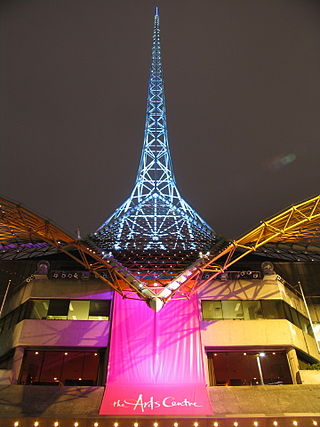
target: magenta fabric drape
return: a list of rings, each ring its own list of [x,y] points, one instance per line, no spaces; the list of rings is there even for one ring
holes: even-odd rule
[[[137,415],[195,415],[200,414],[204,415],[212,413],[205,384],[203,357],[203,350],[201,342],[199,311],[197,296],[193,296],[190,300],[169,301],[161,311],[156,313],[143,302],[134,300],[124,299],[119,295],[115,293],[109,359],[109,370],[106,389],[101,405],[100,414]]]

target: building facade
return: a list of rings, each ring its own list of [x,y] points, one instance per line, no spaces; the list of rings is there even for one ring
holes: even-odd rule
[[[319,251],[315,244],[311,247],[309,231],[319,221],[318,198],[311,199],[275,217],[235,242],[224,241],[181,196],[175,181],[168,141],[160,42],[159,12],[156,7],[154,26],[144,142],[135,186],[130,196],[101,227],[84,241],[73,239],[34,215],[2,199],[0,260],[2,299],[0,325],[0,425],[17,426],[166,426],[258,426],[320,425],[320,371],[312,369],[320,360],[319,347],[320,303],[317,290]]]

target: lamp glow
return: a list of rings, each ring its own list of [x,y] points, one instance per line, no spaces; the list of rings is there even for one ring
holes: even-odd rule
[[[213,427],[218,427],[219,424],[216,420],[213,425],[215,426]]]
[[[112,425],[114,425],[114,427],[118,427],[118,422],[116,422]]]
[[[198,427],[199,423],[198,425],[198,422],[195,422],[194,425],[194,427]]]
[[[158,423],[156,422],[154,422],[153,426],[156,427],[158,427]]]
[[[298,425],[298,422],[297,421],[293,421],[293,425],[296,426]]]
[[[258,426],[259,423],[257,421],[253,421],[255,422],[253,423],[255,427]]]
[[[236,427],[238,426],[238,422],[236,421],[232,424]]]
[[[178,427],[179,423],[178,425],[178,422],[176,422],[172,425],[174,425],[174,427]]]
[[[138,427],[139,425],[136,421],[134,424],[134,427]]]
[[[318,425],[317,421],[313,420],[313,425],[317,426]]]
[[[274,426],[278,426],[278,422],[276,421],[274,421],[273,424]]]
[[[98,422],[95,422],[94,425],[94,427],[98,427],[99,426]]]
[[[34,422],[34,427],[38,427],[39,426],[39,422],[37,421]]]
[[[15,422],[14,423],[14,427],[18,427],[19,426],[19,422],[17,421]]]
[[[79,425],[78,421],[77,423],[76,421],[74,424],[74,427],[78,427]]]
[[[54,422],[54,427],[58,427],[59,426],[59,422],[55,421],[57,422]]]

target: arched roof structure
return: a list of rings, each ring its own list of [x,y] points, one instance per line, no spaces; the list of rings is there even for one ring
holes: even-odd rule
[[[168,283],[159,288],[155,293],[147,284],[143,283],[127,270],[117,261],[93,250],[82,241],[77,240],[47,220],[16,203],[0,198],[0,252],[8,250],[14,247],[19,250],[20,245],[46,243],[65,253],[125,297],[132,297],[132,293],[139,295],[141,299],[148,301],[156,298],[164,302],[178,293],[180,298],[186,296],[249,254],[258,251],[267,245],[290,245],[292,251],[299,247],[312,254],[320,254],[320,195],[295,205],[264,221],[244,235],[237,239],[226,243],[225,247],[216,253],[203,255],[193,264]],[[205,272],[210,273],[208,279],[200,280]],[[278,246],[273,250],[277,250]]]
[[[85,268],[93,273],[100,279],[124,296],[128,289],[142,296],[139,286],[139,282],[120,266],[115,266],[111,259],[105,259],[102,254],[99,254],[84,243],[76,239],[54,224],[31,211],[16,203],[0,197],[0,253],[10,250],[20,251],[25,246],[31,247],[41,244],[47,244],[66,254]]]
[[[200,267],[198,272],[192,273],[186,282],[181,284],[181,287],[197,277],[199,277],[205,272],[211,273],[206,281],[201,281],[201,286],[218,275],[249,254],[260,250],[268,245],[268,250],[272,252],[276,252],[280,251],[279,244],[282,244],[281,250],[289,250],[292,254],[295,251],[302,251],[306,254],[310,253],[310,259],[317,254],[320,255],[320,195],[317,196],[292,206],[270,218],[262,222],[257,226],[239,238],[226,244],[225,248],[209,257],[206,263]],[[195,283],[194,288],[200,283],[198,279]]]

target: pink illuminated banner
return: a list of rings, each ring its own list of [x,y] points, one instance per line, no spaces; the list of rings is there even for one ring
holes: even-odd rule
[[[160,312],[156,313],[143,302],[134,300],[124,299],[119,295],[115,293],[109,361],[109,371],[106,389],[100,409],[100,415],[208,415],[212,412],[205,384],[203,361],[203,351],[201,342],[198,300],[195,295],[189,300],[170,301]]]

